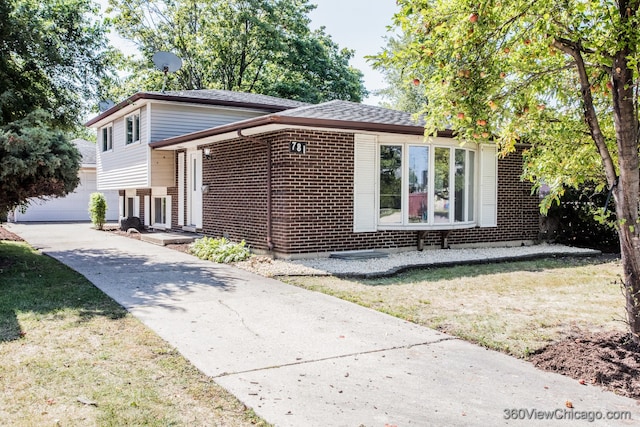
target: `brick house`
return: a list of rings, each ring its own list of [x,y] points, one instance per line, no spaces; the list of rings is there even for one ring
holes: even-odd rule
[[[148,179],[158,185],[161,173],[162,185],[129,186],[121,181],[122,214],[138,213],[146,226],[199,232],[213,236],[226,236],[235,241],[243,239],[256,251],[263,251],[282,257],[301,257],[348,250],[421,248],[426,246],[499,245],[519,245],[536,241],[539,229],[538,197],[531,194],[531,185],[522,182],[522,147],[508,157],[498,159],[494,144],[461,143],[446,132],[425,139],[423,129],[409,114],[377,107],[341,101],[332,101],[315,105],[280,105],[273,111],[185,133],[174,132],[174,136],[150,138],[144,146],[152,160]],[[164,168],[154,170],[154,159],[168,160]],[[93,122],[103,125],[111,118],[103,117]]]

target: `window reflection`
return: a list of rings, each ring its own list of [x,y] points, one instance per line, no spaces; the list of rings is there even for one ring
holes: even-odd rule
[[[380,211],[379,213],[380,223],[385,224],[402,223],[402,146],[381,146],[380,163]]]
[[[449,204],[450,192],[449,178],[450,170],[450,149],[438,147],[435,150],[434,161],[435,159],[434,172],[435,172],[434,179],[435,188],[434,191],[434,223],[448,223],[449,219],[450,203]]]
[[[428,181],[429,148],[420,146],[411,146],[409,149],[409,223],[425,223],[429,222],[429,201],[428,194],[429,190]]]

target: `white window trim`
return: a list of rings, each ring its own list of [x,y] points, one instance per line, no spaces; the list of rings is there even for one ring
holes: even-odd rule
[[[125,116],[124,121],[124,142],[125,147],[140,144],[141,140],[142,127],[141,116],[141,110],[139,109]],[[127,124],[129,119],[136,116],[138,117],[138,123],[137,136],[135,133],[136,129],[134,124],[132,131],[133,133],[132,137],[134,139],[130,142],[128,142]],[[135,124],[135,121],[132,123]]]
[[[429,223],[408,223],[409,197],[409,181],[408,177],[409,159],[409,146],[429,146],[429,195],[433,195],[435,191],[435,149],[440,148],[450,149],[449,183],[450,188],[455,185],[455,171],[454,164],[455,149],[461,149],[475,152],[476,162],[478,158],[478,148],[462,147],[458,145],[450,145],[438,143],[421,144],[417,142],[385,142],[377,145],[376,156],[376,189],[380,188],[379,164],[380,160],[380,146],[402,146],[402,214],[403,212],[402,223],[390,224],[380,224],[379,219],[379,189],[376,193],[376,212],[377,230],[381,231],[394,230],[443,230],[473,228],[478,224],[476,220],[456,222],[454,218],[455,212],[455,201],[451,193],[450,198],[449,213],[450,223],[434,223],[434,216],[435,212],[434,205],[434,198],[430,196],[429,205]],[[477,218],[477,211],[478,201],[477,194],[474,190],[474,194],[468,196],[474,198],[474,219]],[[478,178],[476,173],[474,177],[476,183]],[[479,168],[475,167],[474,172]]]
[[[108,152],[113,151],[113,124],[111,123],[107,125],[102,127],[101,127],[99,132],[100,138],[100,152]],[[103,147],[105,147],[104,140],[104,130],[107,130],[107,132],[110,137],[110,147],[106,149]]]
[[[152,228],[161,229],[171,229],[171,211],[172,207],[171,202],[171,196],[165,195],[153,195],[151,198],[150,207],[152,223]],[[155,210],[156,210],[155,206],[156,199],[165,199],[165,205],[166,209],[165,216],[165,223],[159,223],[155,222],[156,214]]]
[[[121,195],[121,208],[120,213],[125,217],[140,217],[140,196],[136,195],[136,189],[127,189],[123,198]],[[126,212],[128,205],[128,199],[133,198],[133,212]]]

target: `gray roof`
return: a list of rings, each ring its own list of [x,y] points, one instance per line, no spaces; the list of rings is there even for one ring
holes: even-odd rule
[[[383,124],[407,126],[424,126],[423,122],[415,119],[412,114],[405,112],[390,109],[381,107],[339,100],[335,100],[314,105],[309,105],[272,114],[275,116],[281,116],[302,118],[345,121],[350,122]]]
[[[150,91],[141,93],[151,94],[159,96],[164,95],[170,97],[190,98],[194,99],[203,100],[227,102],[231,102],[241,104],[252,104],[270,106],[277,106],[289,108],[295,108],[308,105],[308,103],[271,96],[253,93],[238,92],[225,90],[202,89],[200,90],[186,90],[176,91],[156,92]]]
[[[217,135],[225,134],[268,125],[283,125],[300,126],[351,131],[357,132],[364,131],[418,135],[424,135],[424,125],[422,121],[415,119],[411,113],[346,101],[335,100],[324,103],[299,107],[227,124],[208,129],[170,138],[164,140],[151,142],[150,146],[154,148],[166,147]],[[437,132],[441,136],[452,136],[450,131]]]
[[[131,96],[125,100],[113,106],[87,122],[84,126],[90,126],[132,104],[139,99],[194,103],[203,105],[224,106],[240,108],[256,109],[269,113],[276,112],[288,109],[309,105],[308,103],[259,94],[251,93],[238,92],[223,90],[202,89],[200,90],[192,90],[157,92],[139,92]]]
[[[82,139],[74,139],[70,142],[76,146],[81,154],[82,158],[82,165],[96,165],[96,144],[92,142]]]

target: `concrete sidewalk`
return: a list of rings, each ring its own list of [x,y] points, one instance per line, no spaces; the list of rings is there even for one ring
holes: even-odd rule
[[[633,425],[640,420],[640,407],[636,402],[562,376],[540,371],[526,362],[484,349],[446,335],[332,297],[291,286],[228,266],[215,264],[163,247],[91,229],[89,224],[8,224],[7,228],[47,254],[77,270],[176,348],[198,368],[236,396],[269,422],[279,426],[375,426],[562,425],[562,421],[572,421],[570,425]],[[606,420],[608,416],[620,417],[617,411],[630,411],[632,420]],[[579,419],[591,415],[604,418],[593,423]],[[571,413],[564,405],[571,400],[575,409]],[[551,421],[548,417],[564,418]]]

